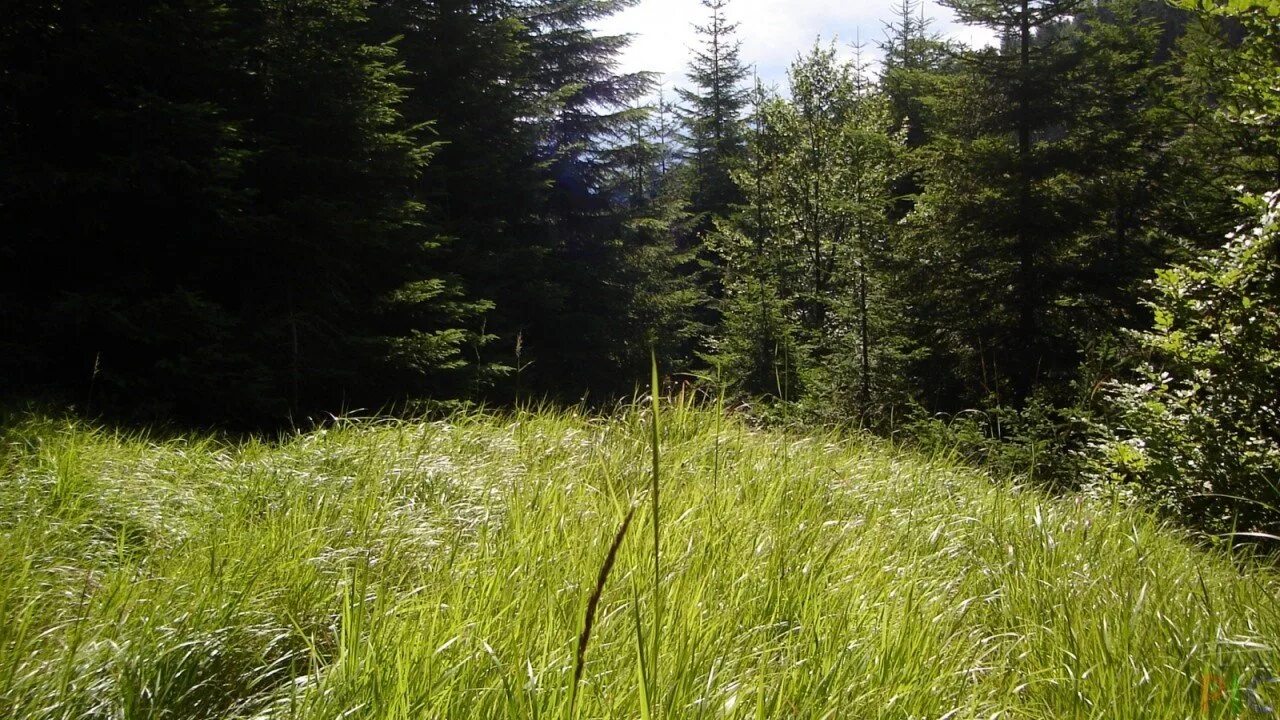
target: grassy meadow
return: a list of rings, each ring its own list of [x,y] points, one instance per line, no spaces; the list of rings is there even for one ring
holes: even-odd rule
[[[348,420],[271,442],[202,436],[150,437],[39,417],[12,421],[0,433],[0,718],[351,718],[1171,718],[1252,716],[1273,690],[1249,684],[1280,663],[1280,586],[1274,573],[1202,548],[1141,512],[1086,497],[1055,497],[851,433],[795,434],[756,430],[714,412],[678,403],[663,407],[660,431],[660,553],[656,596],[649,409],[637,406],[603,418],[565,410],[459,414],[439,421]],[[578,684],[575,679],[584,616],[612,542],[634,508],[597,605]]]

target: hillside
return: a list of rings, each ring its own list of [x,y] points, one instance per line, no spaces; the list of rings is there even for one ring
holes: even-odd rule
[[[44,419],[23,420],[5,429],[0,489],[0,716],[19,718],[566,718],[583,613],[606,551],[631,502],[640,506],[607,583],[586,658],[579,709],[581,718],[641,717],[635,624],[649,625],[653,614],[648,415],[633,409],[605,419],[566,412],[462,414],[437,422],[351,421],[270,443],[193,436],[160,439]],[[1200,717],[1203,698],[1216,718],[1260,701],[1241,690],[1235,707],[1217,691],[1280,666],[1278,578],[1204,550],[1142,513],[1089,498],[1056,499],[858,436],[795,435],[758,431],[703,410],[669,408],[661,437],[662,627],[657,696],[665,718],[923,718]]]

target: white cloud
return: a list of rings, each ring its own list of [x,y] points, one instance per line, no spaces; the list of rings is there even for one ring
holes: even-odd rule
[[[799,52],[809,49],[819,35],[825,42],[836,38],[844,53],[852,54],[851,45],[861,38],[867,58],[873,61],[878,54],[875,43],[884,38],[884,21],[891,18],[892,0],[733,0],[726,9],[730,21],[738,23],[737,37],[742,41],[742,61],[755,66],[766,84],[784,84],[786,68]],[[709,12],[698,0],[641,0],[638,4],[599,23],[598,30],[610,34],[633,34],[631,45],[621,58],[621,71],[658,71],[667,87],[686,84],[684,75],[691,49],[699,43],[693,24],[705,24]],[[931,2],[925,12],[932,20],[932,30],[948,37],[974,44],[986,44],[991,36],[988,31],[959,24],[949,9]]]

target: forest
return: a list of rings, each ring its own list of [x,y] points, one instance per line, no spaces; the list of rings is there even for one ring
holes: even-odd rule
[[[26,3],[3,18],[3,175],[0,179],[0,382],[9,407],[35,402],[115,421],[268,430],[347,412],[409,412],[427,406],[548,400],[604,407],[643,386],[652,354],[670,386],[694,386],[764,420],[847,425],[925,445],[960,444],[971,457],[1073,489],[1103,487],[1139,494],[1204,528],[1274,524],[1280,454],[1276,189],[1280,187],[1280,10],[1263,0],[1168,4],[1151,0],[947,0],[961,21],[993,31],[996,44],[970,48],[937,35],[918,0],[887,6],[884,39],[849,51],[830,39],[799,49],[782,88],[762,85],[744,56],[728,0],[707,0],[683,86],[658,89],[654,74],[615,71],[628,37],[600,35],[592,24],[628,6],[628,0],[147,0]]]
[[[746,54],[731,0],[704,0],[681,81],[621,69],[631,36],[603,32],[601,23],[644,0],[30,0],[0,14],[0,716],[38,720],[292,720],[450,718],[1239,718],[1273,714],[1280,693],[1280,201],[1280,3],[1275,0],[941,0],[955,18],[995,39],[970,45],[942,35],[923,0],[884,0],[880,38],[853,45],[820,28],[777,84],[765,81]]]

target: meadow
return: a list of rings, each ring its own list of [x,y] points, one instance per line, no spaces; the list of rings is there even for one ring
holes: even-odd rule
[[[1267,668],[1280,668],[1278,576],[1264,566],[1203,544],[1114,498],[1059,497],[856,433],[761,430],[721,413],[678,401],[664,405],[655,439],[652,409],[640,404],[603,416],[567,409],[459,413],[436,420],[345,419],[271,440],[113,430],[39,415],[10,420],[0,434],[0,714],[14,718],[315,718],[1169,718],[1257,716],[1271,694]],[[660,448],[658,523],[653,524],[653,440]],[[601,587],[601,571],[615,539],[620,543]],[[661,534],[655,579],[654,528]],[[590,603],[591,634],[582,638]]]

